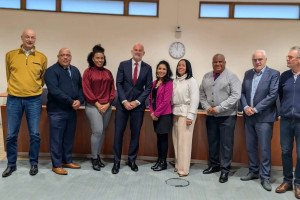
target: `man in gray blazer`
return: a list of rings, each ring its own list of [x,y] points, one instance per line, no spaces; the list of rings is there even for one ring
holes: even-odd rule
[[[249,173],[240,180],[245,181],[261,178],[261,184],[265,190],[270,191],[273,190],[269,181],[270,177],[271,163],[271,141],[273,133],[273,127],[274,121],[277,121],[278,116],[277,114],[276,101],[278,97],[278,90],[280,73],[276,70],[269,68],[266,64],[267,58],[264,50],[256,50],[252,57],[253,68],[245,72],[245,74],[242,86],[241,105],[244,111],[246,139],[247,150],[249,159]],[[259,160],[258,149],[257,143],[259,145],[260,153],[260,158]]]
[[[209,72],[204,75],[200,89],[200,101],[204,109],[207,113],[207,118],[206,123],[209,148],[209,154],[210,166],[202,172],[205,174],[210,174],[221,170],[221,174],[218,182],[224,183],[228,181],[228,176],[232,159],[233,150],[234,132],[237,115],[238,102],[241,95],[241,82],[235,74],[225,68],[226,64],[224,55],[220,54],[213,55],[212,63],[213,71]],[[219,155],[221,152],[221,163],[219,160]]]

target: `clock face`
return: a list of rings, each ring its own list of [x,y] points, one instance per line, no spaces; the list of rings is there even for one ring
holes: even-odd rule
[[[184,56],[185,54],[185,47],[183,43],[179,42],[174,42],[170,45],[169,52],[170,56],[176,59],[178,59]]]

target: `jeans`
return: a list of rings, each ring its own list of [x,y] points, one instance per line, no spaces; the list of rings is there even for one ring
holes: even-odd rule
[[[294,175],[295,177],[294,184],[298,186],[300,186],[300,163],[299,159],[300,153],[300,119],[290,119],[282,117],[281,116],[280,125],[280,141],[282,152],[282,160],[283,170],[284,182],[292,183],[293,181],[293,163],[292,154],[294,142],[295,137],[296,145],[297,161]]]
[[[17,143],[18,135],[23,114],[25,109],[26,119],[30,137],[29,160],[31,165],[38,165],[38,160],[40,145],[40,139],[39,126],[41,111],[41,95],[29,97],[17,97],[8,95],[7,100],[7,116],[8,134],[6,139],[7,145],[7,154],[8,166],[12,167],[16,166],[17,154]]]

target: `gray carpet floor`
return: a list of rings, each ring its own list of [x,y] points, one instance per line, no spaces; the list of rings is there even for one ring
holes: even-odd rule
[[[115,175],[111,174],[112,163],[111,160],[106,160],[106,167],[99,172],[92,170],[90,161],[87,159],[82,160],[75,160],[74,162],[82,165],[82,169],[67,169],[69,175],[65,176],[57,175],[51,171],[51,162],[48,160],[40,160],[39,167],[39,173],[35,176],[29,176],[29,170],[30,166],[27,160],[22,160],[17,162],[17,170],[10,176],[6,178],[0,178],[0,200],[7,200],[79,200],[101,199],[106,200],[124,200],[122,199],[134,200],[149,199],[154,200],[158,199],[171,200],[187,200],[191,199],[200,200],[256,200],[260,199],[269,200],[276,200],[283,199],[288,200],[295,199],[294,193],[290,191],[283,194],[279,194],[275,193],[275,189],[282,181],[282,170],[272,170],[272,177],[271,181],[273,189],[270,193],[266,191],[261,187],[259,180],[244,182],[240,181],[240,177],[247,173],[248,169],[244,167],[233,167],[228,182],[224,184],[218,183],[219,173],[207,175],[203,175],[202,172],[206,165],[196,164],[192,164],[189,176],[182,178],[190,183],[188,187],[176,187],[166,184],[166,180],[173,178],[178,178],[177,174],[173,172],[174,168],[169,163],[167,171],[155,172],[150,169],[152,163],[144,161],[138,161],[139,171],[134,172],[122,162],[119,174]],[[6,167],[7,161],[4,160],[0,162],[0,169],[1,173]]]

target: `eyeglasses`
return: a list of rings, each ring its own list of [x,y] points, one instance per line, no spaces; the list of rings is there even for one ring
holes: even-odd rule
[[[295,58],[299,58],[300,57],[287,56],[286,57],[287,60],[291,60]]]
[[[63,57],[71,57],[71,54],[61,54],[58,56]]]
[[[258,62],[256,61],[260,62],[264,60],[263,58],[260,58],[256,59],[252,59],[253,62]]]

